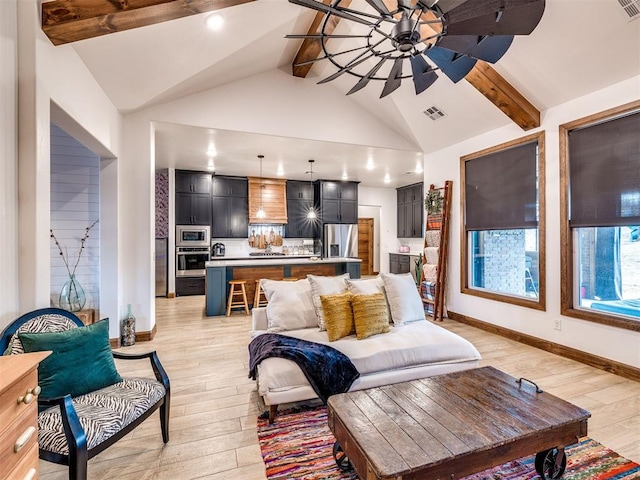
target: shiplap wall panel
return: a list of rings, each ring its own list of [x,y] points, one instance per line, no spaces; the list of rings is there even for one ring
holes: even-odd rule
[[[85,147],[57,126],[51,125],[51,227],[68,259],[70,270],[75,265],[83,236],[86,228],[99,218],[99,157]],[[84,309],[99,309],[99,222],[91,229],[75,273],[76,278],[85,291],[87,302]],[[51,305],[59,306],[59,294],[64,284],[69,278],[69,274],[55,242],[51,238]]]

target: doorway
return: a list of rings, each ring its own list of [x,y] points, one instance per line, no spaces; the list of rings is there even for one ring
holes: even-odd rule
[[[358,218],[358,258],[362,259],[361,270],[361,275],[375,275],[373,264],[374,256],[374,218]]]

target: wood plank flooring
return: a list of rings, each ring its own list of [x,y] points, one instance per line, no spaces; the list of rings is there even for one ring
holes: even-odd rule
[[[89,480],[165,479],[264,480],[265,475],[256,434],[257,415],[261,412],[254,382],[247,378],[250,317],[238,314],[231,317],[204,317],[204,296],[157,299],[157,334],[154,340],[121,349],[126,352],[156,350],[171,380],[172,395],[171,404],[170,442],[165,446],[162,442],[157,412],[133,432],[89,462]],[[640,384],[594,368],[446,319],[440,325],[470,340],[483,355],[482,365],[492,365],[513,376],[530,378],[545,390],[590,411],[589,436],[640,464]],[[146,361],[129,362],[117,361],[118,370],[124,375],[153,375]],[[61,480],[67,478],[67,468],[40,460],[42,480]]]

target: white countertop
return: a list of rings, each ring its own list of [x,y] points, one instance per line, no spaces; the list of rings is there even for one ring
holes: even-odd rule
[[[402,255],[415,256],[421,256],[422,254],[422,252],[418,251],[404,252],[390,251],[387,253],[392,254]]]
[[[296,256],[285,256],[287,257],[266,258],[262,257],[259,259],[247,258],[249,259],[219,260],[214,260],[206,262],[205,267],[248,266],[285,265],[298,264],[325,264],[362,262],[362,260],[357,258],[334,257],[326,258],[318,258],[314,260],[311,258],[296,258]]]

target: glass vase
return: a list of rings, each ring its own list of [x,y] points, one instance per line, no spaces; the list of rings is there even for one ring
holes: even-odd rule
[[[85,291],[74,275],[71,275],[70,279],[64,284],[60,292],[59,299],[59,306],[63,309],[72,312],[76,312],[82,310],[86,303]]]
[[[122,321],[122,327],[121,346],[131,346],[135,344],[135,326],[136,320],[132,312],[131,308],[131,304],[128,304],[128,312],[126,316]]]

